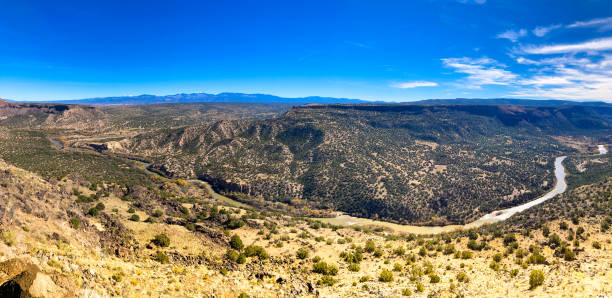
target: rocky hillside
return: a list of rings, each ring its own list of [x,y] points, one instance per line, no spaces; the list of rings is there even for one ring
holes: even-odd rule
[[[18,103],[9,102],[0,100],[0,125],[8,127],[31,128],[49,128],[76,129],[80,130],[87,129],[101,129],[108,120],[108,117],[102,112],[94,107],[77,105],[61,104]]]
[[[583,296],[604,297],[611,293],[612,263],[608,219],[599,214],[594,216],[579,214],[570,222],[546,219],[545,224],[536,229],[511,226],[512,232],[486,228],[425,237],[400,233],[377,226],[342,227],[276,213],[260,212],[248,207],[236,207],[207,197],[196,181],[171,180],[159,178],[164,186],[144,185],[124,189],[115,185],[95,185],[75,177],[45,180],[34,174],[0,161],[0,193],[4,199],[0,203],[0,297],[103,297],[110,296],[133,297],[203,296],[236,297],[333,297],[465,296],[469,297],[494,296],[556,296],[580,292]],[[574,194],[600,204],[609,199],[610,182],[575,189]],[[564,200],[560,203],[571,205],[576,200]],[[589,223],[596,219],[602,222],[601,226]]]
[[[437,106],[409,105],[311,105],[296,108],[277,118],[255,121],[223,121],[212,124],[151,132],[123,141],[116,152],[141,156],[156,161],[153,166],[169,176],[201,178],[210,182],[218,191],[245,193],[236,197],[245,200],[254,200],[258,197],[301,206],[304,201],[314,208],[341,210],[359,216],[417,223],[459,223],[474,219],[487,212],[531,199],[553,186],[552,163],[554,157],[574,150],[557,142],[551,135],[584,133],[604,139],[611,135],[612,108],[568,107],[472,106],[457,105]]]

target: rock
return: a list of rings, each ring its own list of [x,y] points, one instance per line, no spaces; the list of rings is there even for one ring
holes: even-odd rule
[[[66,297],[70,296],[67,291],[57,286],[49,276],[43,273],[35,266],[30,264],[26,270],[17,275],[0,285],[0,297]]]
[[[251,219],[247,219],[246,222],[249,227],[257,229],[263,228],[263,220]]]

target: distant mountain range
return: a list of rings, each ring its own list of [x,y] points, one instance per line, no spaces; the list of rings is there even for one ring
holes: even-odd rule
[[[161,96],[144,94],[136,96],[126,96],[106,97],[71,100],[47,101],[35,101],[50,103],[94,105],[132,105],[174,103],[230,102],[236,102],[247,103],[251,102],[264,103],[313,104],[352,104],[375,103],[386,103],[383,101],[369,101],[357,99],[311,96],[307,97],[288,98],[265,94],[221,93],[217,94],[199,93],[183,93],[179,94]],[[408,102],[404,102],[411,104],[452,104],[471,105],[475,104],[484,105],[511,105],[534,106],[556,106],[569,105],[592,106],[612,106],[612,104],[599,101],[598,102],[592,101],[583,102],[564,100],[538,100],[528,99],[494,98],[487,99],[475,98],[458,98],[454,99],[431,99]]]
[[[151,104],[174,103],[191,103],[214,102],[234,102],[247,103],[251,102],[262,103],[266,102],[273,103],[281,103],[304,104],[312,103],[323,104],[355,104],[372,102],[364,100],[341,98],[310,96],[312,97],[288,98],[264,94],[223,93],[216,94],[200,93],[182,93],[178,94],[161,96],[153,95],[124,96],[110,97],[94,98],[74,100],[46,101],[50,103],[76,104],[95,105],[132,105]]]

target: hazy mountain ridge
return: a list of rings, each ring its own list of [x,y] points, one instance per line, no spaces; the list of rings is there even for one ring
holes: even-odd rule
[[[184,93],[162,96],[145,94],[136,96],[121,96],[68,100],[44,101],[51,103],[77,104],[100,105],[136,105],[149,104],[172,103],[194,103],[217,102],[254,103],[287,103],[296,104],[319,103],[323,104],[336,103],[365,103],[370,101],[356,99],[325,97],[314,96],[291,98],[277,96],[265,94],[255,94],[233,93],[226,92],[217,94],[199,93]]]
[[[169,95],[153,95],[145,94],[134,96],[119,96],[66,100],[32,101],[33,102],[41,102],[61,104],[109,105],[136,105],[170,103],[201,103],[208,102],[275,103],[298,104],[351,104],[384,103],[384,100],[377,101],[357,99],[315,96],[299,97],[291,98],[265,94],[250,94],[240,93],[224,92],[219,94],[199,93],[184,93]],[[457,98],[453,99],[431,99],[411,101],[404,102],[410,104],[430,104],[434,105],[445,104],[478,105],[510,105],[533,106],[559,106],[563,105],[584,106],[604,106],[611,107],[612,103],[600,101],[582,101],[506,98]],[[398,102],[388,102],[392,104]]]

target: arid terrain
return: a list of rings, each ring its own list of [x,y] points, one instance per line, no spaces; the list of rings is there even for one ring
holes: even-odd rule
[[[25,293],[34,297],[210,297],[405,297],[607,297],[612,295],[612,170],[610,154],[599,154],[598,145],[611,146],[610,110],[572,107],[356,105],[291,107],[287,105],[210,104],[107,107],[32,104],[22,105],[4,102],[0,109],[0,294]],[[568,188],[564,193],[501,222],[470,229],[459,228],[486,213],[530,201],[554,187],[552,160],[564,154]],[[434,234],[406,228],[400,224],[457,225]],[[338,210],[362,218],[357,222],[332,218]]]

